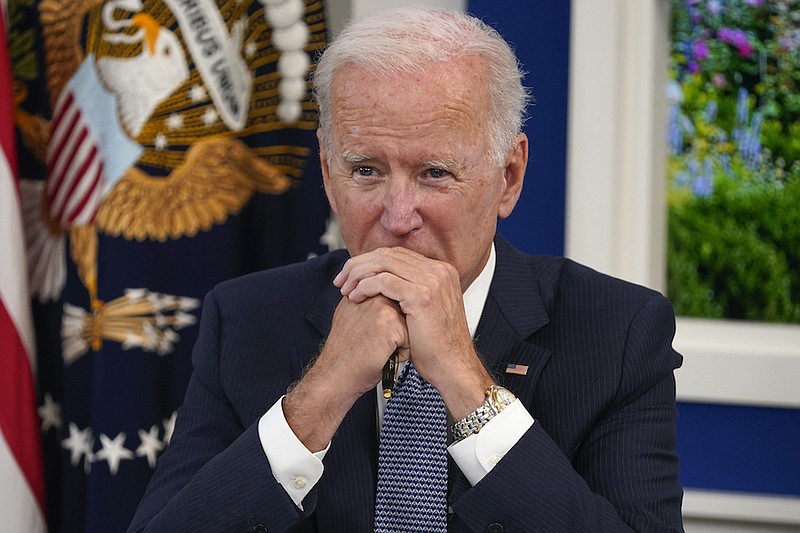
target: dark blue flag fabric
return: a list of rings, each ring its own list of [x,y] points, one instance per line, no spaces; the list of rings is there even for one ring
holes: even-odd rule
[[[45,454],[47,519],[51,532],[124,532],[158,460],[167,445],[191,370],[190,353],[197,334],[199,306],[205,293],[220,281],[256,270],[296,261],[327,251],[334,230],[326,231],[329,212],[321,184],[315,134],[318,116],[309,95],[308,77],[316,55],[326,42],[324,5],[317,0],[9,0],[10,46],[14,75],[14,110],[39,367],[39,414]]]

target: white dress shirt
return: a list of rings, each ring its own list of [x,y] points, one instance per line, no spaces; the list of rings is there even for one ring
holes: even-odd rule
[[[259,420],[259,437],[274,476],[297,506],[302,509],[302,501],[324,473],[323,459],[330,445],[320,452],[312,453],[300,442],[289,426],[282,411],[282,397]],[[504,456],[533,424],[534,420],[520,401],[516,400],[484,426],[481,431],[449,446],[448,451],[472,485],[477,484]],[[469,331],[473,338],[482,314],[494,274],[496,259],[495,249],[493,244],[489,259],[479,275],[464,293],[463,298]],[[387,400],[383,397],[381,382],[376,385],[379,424],[381,424]]]

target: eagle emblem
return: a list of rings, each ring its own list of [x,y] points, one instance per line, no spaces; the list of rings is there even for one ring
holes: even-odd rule
[[[166,354],[175,329],[190,324],[194,318],[185,313],[198,305],[196,300],[133,290],[107,304],[97,298],[97,233],[139,241],[163,241],[193,236],[222,223],[245,206],[254,193],[282,194],[298,182],[309,154],[308,147],[264,143],[255,140],[282,128],[316,129],[316,112],[307,97],[308,73],[311,67],[308,53],[324,45],[324,13],[300,0],[77,0],[42,0],[38,8],[43,29],[48,86],[53,114],[51,121],[29,115],[17,104],[14,118],[26,145],[48,148],[34,152],[46,162],[49,175],[43,187],[29,185],[23,193],[27,200],[38,199],[39,209],[27,209],[33,290],[41,300],[55,299],[64,287],[63,235],[69,233],[69,254],[89,295],[91,309],[65,309],[64,347],[69,346],[69,362],[90,348],[97,349],[104,339]]]

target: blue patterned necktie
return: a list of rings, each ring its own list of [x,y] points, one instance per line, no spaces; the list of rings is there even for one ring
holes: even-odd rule
[[[441,396],[430,384],[423,380],[410,362],[397,381],[393,397],[387,402],[379,447],[378,474],[375,515],[375,531],[383,533],[418,532],[446,532],[447,488],[447,472],[448,468],[447,451],[446,411]]]

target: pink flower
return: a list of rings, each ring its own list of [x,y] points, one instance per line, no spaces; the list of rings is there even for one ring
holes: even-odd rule
[[[751,43],[745,42],[737,45],[737,49],[740,56],[748,60],[752,56],[754,49]]]
[[[692,45],[692,51],[694,58],[698,61],[703,61],[708,59],[710,52],[708,44],[702,40],[695,40]]]
[[[754,50],[754,46],[750,43],[746,34],[742,29],[734,29],[726,27],[723,27],[718,30],[717,35],[720,40],[737,48],[737,50],[740,56],[747,59],[751,57]]]
[[[724,74],[720,73],[716,73],[712,76],[711,80],[715,87],[721,89],[727,86],[727,79]]]

